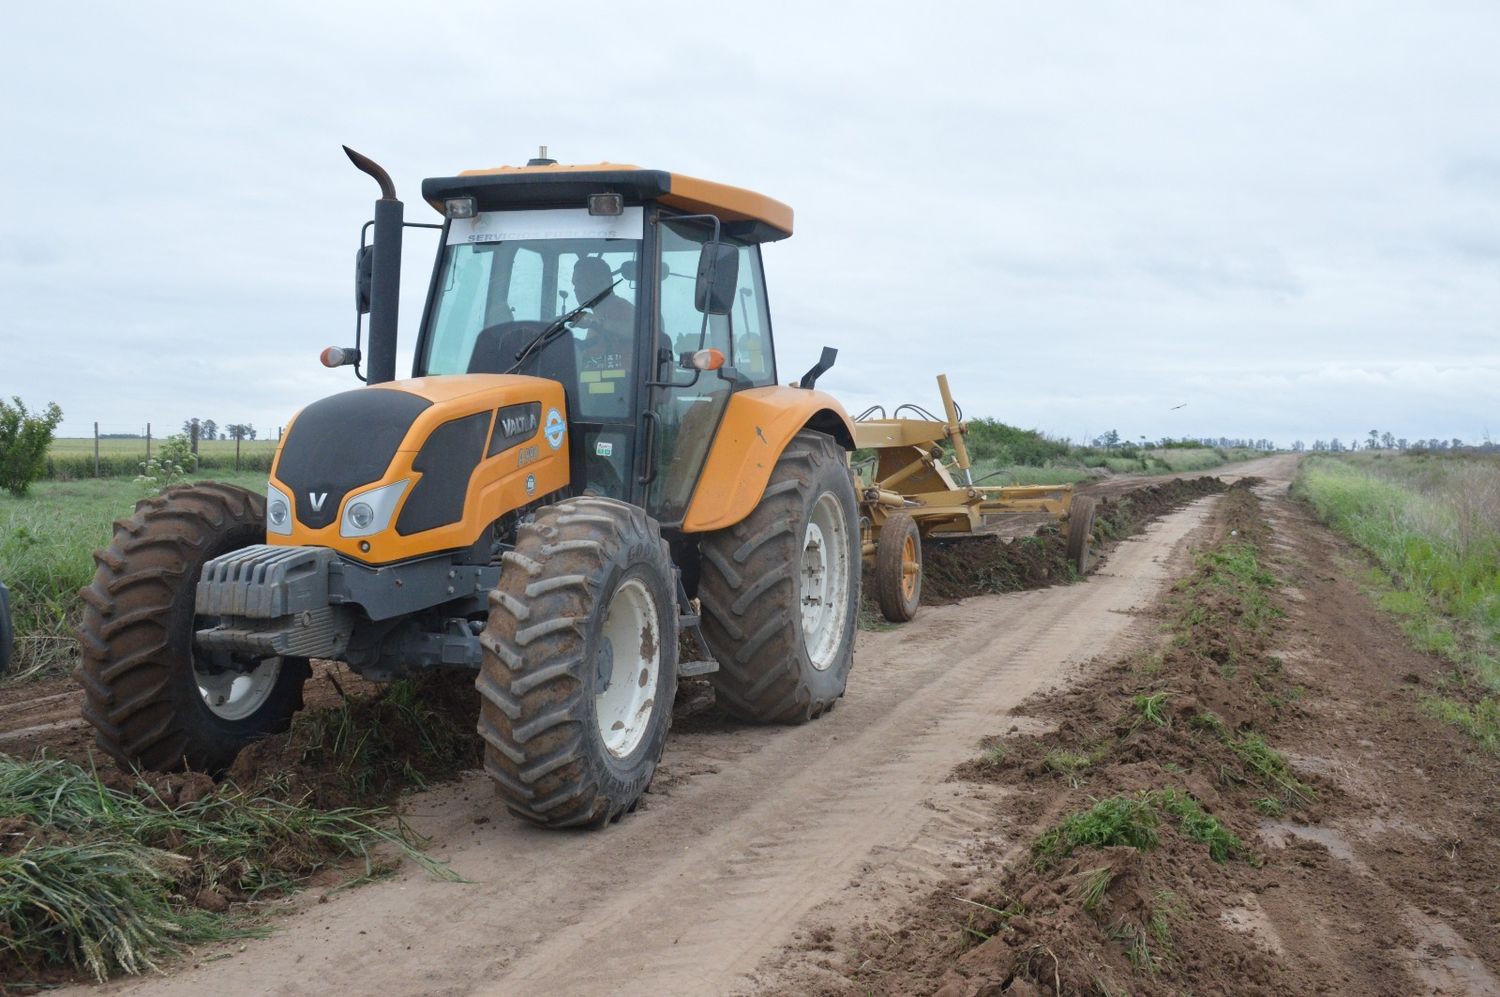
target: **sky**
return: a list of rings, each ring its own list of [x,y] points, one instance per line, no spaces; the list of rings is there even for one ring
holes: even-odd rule
[[[62,435],[173,429],[192,416],[273,429],[309,401],[356,385],[351,372],[320,367],[319,350],[353,341],[352,256],[378,190],[343,157],[346,143],[386,166],[413,222],[440,220],[418,197],[421,178],[527,160],[542,143],[562,162],[619,162],[689,174],[758,190],[794,206],[796,235],[764,249],[779,368],[788,381],[833,345],[840,358],[820,383],[855,413],[872,403],[937,405],[934,375],[946,371],[966,412],[1083,440],[1113,429],[1128,439],[1191,435],[1303,440],[1362,437],[1372,428],[1410,438],[1500,439],[1500,4],[1489,2],[776,3],[488,3],[107,4],[9,8],[0,47],[0,395],[64,408]],[[437,243],[431,232],[407,232],[401,329],[406,370]]]

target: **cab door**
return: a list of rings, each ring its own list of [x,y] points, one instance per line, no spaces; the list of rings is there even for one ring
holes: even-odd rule
[[[699,221],[675,221],[664,215],[658,227],[659,283],[656,338],[660,354],[671,358],[658,367],[658,385],[653,388],[650,406],[652,440],[645,507],[665,526],[680,523],[690,502],[731,394],[738,389],[776,383],[769,323],[758,249],[721,235],[720,241],[736,247],[739,259],[738,282],[732,308],[727,314],[706,314],[695,307],[697,268],[704,243],[713,237],[713,229]],[[718,349],[726,359],[723,370],[700,370],[683,367],[680,357],[705,349]]]

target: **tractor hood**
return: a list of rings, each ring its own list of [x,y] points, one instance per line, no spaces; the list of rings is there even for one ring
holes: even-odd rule
[[[289,499],[294,514],[279,526],[268,522],[268,543],[334,547],[364,561],[386,561],[466,546],[501,515],[567,484],[566,409],[560,384],[521,375],[456,375],[395,381],[336,394],[307,406],[294,418],[279,447],[269,486]],[[380,493],[370,504],[388,519],[370,528],[345,519],[351,501]]]

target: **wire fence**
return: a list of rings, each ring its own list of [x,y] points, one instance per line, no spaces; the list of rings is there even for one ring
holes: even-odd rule
[[[145,463],[162,452],[164,437],[180,434],[188,436],[196,471],[269,471],[281,432],[280,426],[269,434],[256,433],[254,440],[246,433],[240,438],[229,437],[216,427],[212,439],[201,428],[195,440],[185,425],[168,428],[171,424],[128,426],[94,423],[91,436],[55,438],[48,451],[44,477],[53,480],[74,480],[99,477],[128,477],[140,474]]]

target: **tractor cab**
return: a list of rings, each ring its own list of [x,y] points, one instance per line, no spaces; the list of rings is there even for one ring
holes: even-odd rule
[[[681,522],[729,399],[736,390],[775,385],[777,374],[759,244],[790,235],[792,211],[783,204],[748,191],[668,173],[607,164],[569,168],[536,159],[526,167],[476,171],[424,182],[423,197],[445,214],[441,242],[417,346],[413,375],[528,374],[559,382],[566,396],[571,480],[576,494],[605,496],[643,506],[664,523]]]

